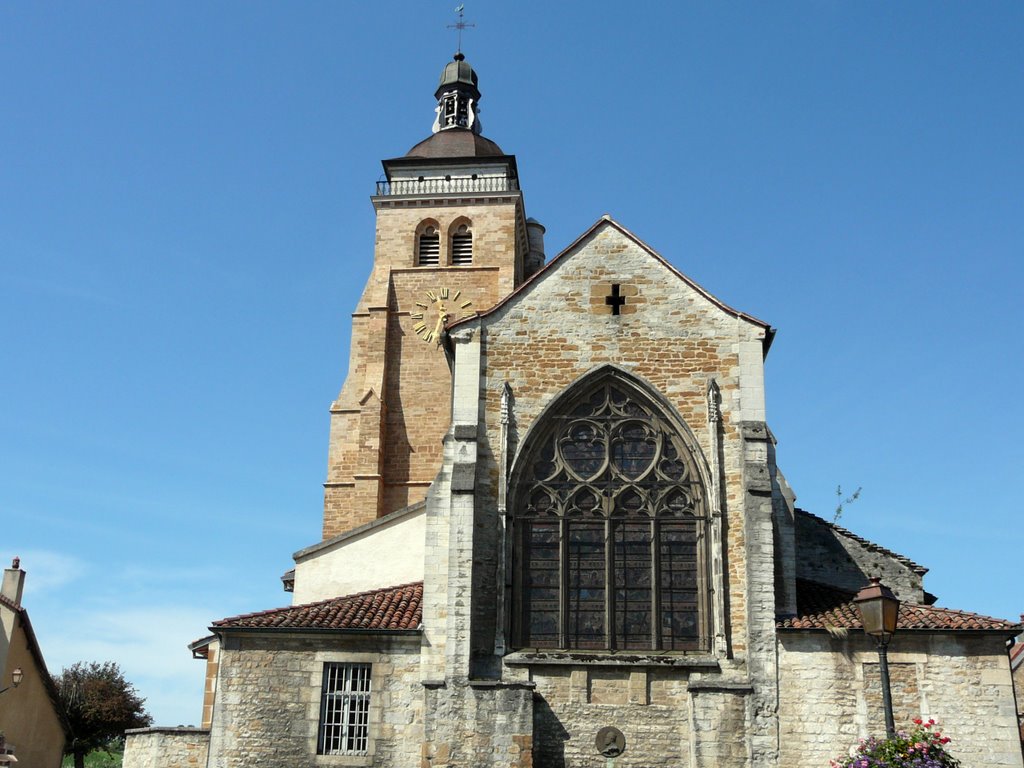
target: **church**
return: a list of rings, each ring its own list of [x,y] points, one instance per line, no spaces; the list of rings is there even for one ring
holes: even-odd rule
[[[480,132],[478,75],[460,51],[441,73],[432,132],[402,156],[383,161],[384,175],[372,197],[377,219],[372,271],[352,319],[351,356],[346,380],[332,405],[321,539],[294,554],[295,567],[282,577],[291,605],[214,621],[190,650],[208,666],[201,728],[149,728],[128,733],[125,768],[193,765],[223,768],[288,765],[414,767],[820,768],[864,736],[885,734],[878,654],[851,600],[873,578],[880,578],[900,600],[898,632],[888,651],[896,727],[921,717],[937,719],[966,768],[1023,767],[1007,644],[1020,625],[937,605],[922,583],[927,568],[800,508],[778,465],[765,405],[764,363],[775,329],[704,290],[620,222],[606,215],[549,259],[542,224],[528,216],[516,159]]]

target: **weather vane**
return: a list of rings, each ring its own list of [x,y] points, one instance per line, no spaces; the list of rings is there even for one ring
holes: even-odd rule
[[[454,24],[447,25],[447,28],[453,28],[458,30],[458,41],[457,52],[461,55],[461,39],[462,31],[467,28],[474,28],[475,24],[464,22],[464,4],[460,4],[455,10],[458,15],[458,21]]]

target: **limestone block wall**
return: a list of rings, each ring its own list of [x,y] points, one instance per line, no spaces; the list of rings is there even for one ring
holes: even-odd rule
[[[256,634],[229,635],[222,644],[219,665],[218,696],[214,714],[208,768],[232,768],[257,765],[343,765],[403,767],[419,766],[423,729],[423,690],[419,676],[419,635],[397,636],[320,633],[311,636],[293,635],[286,637]],[[368,756],[317,756],[317,730],[319,718],[323,667],[326,662],[371,663],[370,738]]]
[[[209,730],[193,728],[178,727],[176,728],[152,728],[136,729],[127,731],[122,768],[206,768],[210,735]]]
[[[468,684],[457,684],[450,681],[443,685],[430,685],[426,689],[427,713],[420,768],[460,768],[467,765],[476,768],[530,768],[552,765],[544,762],[534,762],[532,722],[533,708],[533,693],[528,685],[476,682]]]
[[[596,751],[595,740],[598,731],[605,726],[613,726],[621,730],[626,740],[626,750],[615,762],[616,768],[645,768],[653,764],[655,756],[658,765],[691,766],[691,710],[685,671],[631,669],[627,667],[597,668],[553,666],[549,668],[536,667],[531,670],[531,677],[536,686],[537,698],[534,705],[534,756],[536,765],[578,768],[603,765],[604,758]]]
[[[934,718],[952,741],[950,751],[962,761],[964,768],[1022,767],[1022,757],[1017,732],[1013,692],[1004,636],[961,633],[905,633],[895,636],[889,652],[894,712],[897,729],[906,727],[914,717]],[[779,678],[780,764],[797,768],[818,768],[849,749],[859,738],[885,734],[877,653],[874,644],[860,634],[834,639],[824,632],[778,632]]]
[[[764,414],[763,376],[760,359],[765,327],[731,314],[688,284],[639,244],[610,223],[598,226],[573,252],[559,259],[507,304],[483,320],[480,332],[485,366],[479,394],[485,422],[479,446],[478,505],[493,514],[499,489],[500,451],[505,450],[512,458],[545,406],[583,375],[605,364],[615,364],[640,378],[666,398],[688,426],[709,465],[714,449],[707,416],[707,387],[713,378],[721,391],[721,445],[722,505],[726,518],[726,595],[733,653],[742,654],[747,649],[748,567],[744,440],[740,425],[747,414],[756,418]],[[592,294],[595,286],[616,285],[634,312],[614,315],[599,311],[607,296]],[[500,413],[502,390],[507,381],[511,390],[513,406],[507,447],[501,445]],[[481,547],[479,557],[492,562],[497,559]],[[757,608],[774,616],[774,603]],[[769,538],[767,569],[771,572]]]

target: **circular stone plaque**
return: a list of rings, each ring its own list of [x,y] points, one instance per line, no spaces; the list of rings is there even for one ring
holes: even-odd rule
[[[598,731],[595,739],[595,745],[598,752],[603,756],[611,758],[619,756],[625,751],[625,738],[621,731],[614,727],[609,726],[603,728]]]

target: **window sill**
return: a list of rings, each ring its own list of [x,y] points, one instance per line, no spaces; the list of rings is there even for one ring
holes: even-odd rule
[[[315,757],[315,765],[320,766],[368,766],[372,765],[374,757],[372,753],[358,755],[345,755],[317,754]]]
[[[554,650],[552,651],[519,651],[506,655],[503,660],[505,664],[512,666],[559,665],[568,666],[609,666],[628,667],[709,669],[720,670],[720,659],[710,654],[689,654],[677,652],[593,651],[574,651]]]

